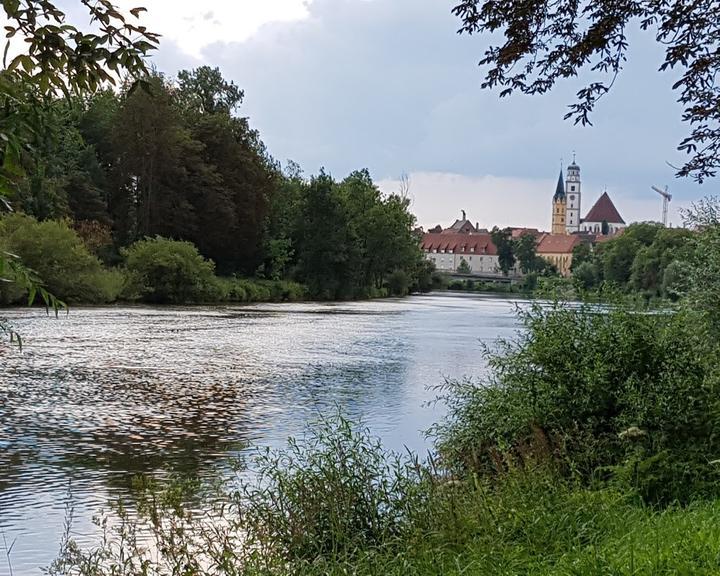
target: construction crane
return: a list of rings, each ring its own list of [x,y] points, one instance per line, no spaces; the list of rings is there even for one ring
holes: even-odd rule
[[[668,188],[666,185],[664,190],[652,185],[651,188],[663,197],[663,201],[662,224],[667,227],[667,223],[668,207],[669,203],[672,199],[672,195],[668,192]]]

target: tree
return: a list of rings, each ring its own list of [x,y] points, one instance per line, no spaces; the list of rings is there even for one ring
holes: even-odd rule
[[[244,97],[244,91],[239,88],[231,81],[226,81],[217,67],[202,66],[191,71],[183,70],[178,73],[179,93],[179,99],[185,109],[208,114],[221,113],[230,114],[241,104]]]
[[[573,271],[577,268],[582,264],[586,262],[590,262],[592,259],[592,252],[591,245],[586,242],[582,242],[573,248],[572,256],[572,260],[570,270]]]
[[[2,170],[0,174],[0,190],[7,191],[7,177],[14,175],[21,152],[33,138],[42,133],[44,100],[60,92],[66,95],[94,93],[104,83],[115,84],[119,75],[124,72],[137,79],[146,73],[144,57],[157,46],[158,36],[133,21],[108,0],[97,1],[81,0],[97,29],[85,33],[67,21],[65,13],[49,0],[38,2],[14,0],[1,0],[7,21],[5,54],[10,53],[11,44],[19,49],[19,53],[8,63],[0,74],[0,98],[2,105]],[[133,8],[129,12],[136,20],[144,8]]]
[[[511,232],[509,228],[501,230],[497,227],[494,227],[491,232],[492,241],[496,247],[499,266],[504,275],[508,275],[509,271],[513,269],[516,260],[513,251],[513,242],[511,238]]]
[[[298,241],[300,278],[307,283],[311,293],[317,297],[333,299],[353,296],[353,276],[359,272],[351,263],[357,259],[353,252],[358,249],[349,223],[347,211],[337,190],[337,183],[328,175],[322,172],[312,179],[307,189],[307,195],[303,205]]]
[[[575,76],[585,69],[604,77],[591,82],[577,92],[577,100],[565,115],[576,123],[590,124],[590,114],[598,100],[609,92],[626,59],[629,44],[626,31],[636,24],[644,31],[653,33],[656,41],[665,47],[665,59],[659,71],[680,70],[680,77],[672,87],[679,92],[678,100],[685,107],[681,118],[690,125],[690,134],[680,142],[678,149],[692,156],[677,172],[678,176],[691,176],[700,182],[715,175],[720,167],[720,95],[715,78],[720,70],[718,47],[720,40],[720,3],[716,0],[640,0],[621,2],[610,0],[560,0],[549,4],[545,2],[500,2],[492,0],[462,0],[452,10],[461,20],[460,32],[469,34],[488,33],[494,38],[505,37],[502,45],[489,45],[479,64],[488,67],[482,88],[501,88],[500,97],[519,91],[525,94],[542,94],[552,89],[558,80]]]
[[[632,270],[632,266],[636,256],[642,247],[641,243],[633,237],[624,234],[618,238],[606,243],[601,246],[600,252],[603,265],[603,276],[604,280],[623,286],[626,285],[630,278]]]
[[[457,269],[457,272],[461,274],[468,274],[472,271],[467,261],[463,258],[461,258],[461,261]]]
[[[514,244],[514,253],[520,265],[521,271],[525,274],[535,271],[538,264],[538,259],[536,253],[536,239],[534,235],[529,233],[525,233],[516,240]]]
[[[127,91],[116,116],[113,134],[113,144],[116,160],[115,166],[116,184],[112,200],[112,207],[121,229],[121,236],[130,242],[147,236],[159,235],[180,240],[194,234],[195,217],[189,197],[191,176],[202,169],[200,155],[201,145],[192,139],[175,106],[169,86],[163,77],[154,74],[148,80],[150,91]]]

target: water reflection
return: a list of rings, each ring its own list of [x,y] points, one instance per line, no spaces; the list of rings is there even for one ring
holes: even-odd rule
[[[361,416],[391,448],[423,450],[427,445],[421,433],[438,417],[437,409],[424,405],[434,395],[425,388],[445,378],[479,373],[483,368],[479,342],[511,335],[515,327],[511,302],[468,296],[429,296],[402,300],[331,305],[312,304],[211,308],[150,308],[142,307],[76,308],[68,317],[47,318],[42,311],[12,310],[8,314],[25,338],[24,352],[0,347],[0,530],[16,542],[12,557],[14,574],[37,573],[36,567],[49,563],[56,552],[67,502],[73,501],[78,536],[92,538],[91,517],[111,499],[128,494],[131,479],[137,472],[161,477],[176,473],[211,477],[246,446],[281,444],[288,435],[300,433],[305,422],[340,405],[351,416]]]

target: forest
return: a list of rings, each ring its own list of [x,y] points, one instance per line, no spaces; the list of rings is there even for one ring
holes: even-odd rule
[[[248,119],[239,114],[245,92],[224,78],[219,69],[205,66],[179,72],[175,79],[154,71],[141,82],[129,82],[117,90],[105,89],[86,96],[57,97],[44,106],[43,134],[20,152],[15,170],[4,170],[12,175],[0,224],[0,248],[17,259],[53,294],[66,302],[105,303],[114,301],[187,302],[365,298],[428,289],[430,272],[422,259],[408,198],[401,194],[381,194],[367,170],[358,170],[339,181],[323,171],[307,178],[298,164],[288,161],[285,167],[272,157]],[[0,300],[6,304],[24,301],[27,291],[18,283],[0,289]]]

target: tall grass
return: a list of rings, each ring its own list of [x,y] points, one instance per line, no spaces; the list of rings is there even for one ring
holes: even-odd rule
[[[146,521],[132,521],[124,508],[119,510],[119,521],[104,525],[104,541],[93,550],[82,551],[69,540],[49,573],[94,576],[103,574],[188,575],[374,574],[591,575],[720,574],[720,501],[698,501],[685,507],[674,505],[661,509],[645,505],[637,494],[610,486],[592,489],[563,478],[546,466],[527,464],[506,469],[501,477],[485,478],[472,474],[460,480],[440,474],[436,466],[387,452],[367,431],[339,417],[322,421],[283,450],[263,452],[256,462],[260,476],[236,488],[207,495],[203,503],[186,507],[187,496],[179,485],[145,493],[139,506]]]

